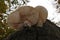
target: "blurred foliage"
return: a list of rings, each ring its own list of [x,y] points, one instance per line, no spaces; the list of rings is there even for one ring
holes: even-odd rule
[[[4,0],[0,0],[0,14],[3,13],[5,13],[7,8],[7,6],[4,2]]]
[[[9,0],[0,0],[0,40],[4,39],[5,38],[11,33],[15,31],[15,30],[10,28],[7,24],[6,19],[7,19],[8,13],[6,13],[6,11],[8,8],[10,12],[12,10],[10,8],[13,6],[11,5],[20,5],[20,6],[25,4],[30,1],[26,0],[19,0],[22,2],[20,3],[19,4],[18,0],[11,0],[13,1]],[[7,4],[8,4],[8,5],[7,6]],[[16,7],[17,7],[18,6],[16,6]],[[15,7],[15,9],[16,9],[16,8]]]
[[[57,9],[57,13],[60,13],[60,0],[55,0],[56,3],[55,4]]]
[[[57,1],[58,4],[60,4],[60,0],[54,0]]]

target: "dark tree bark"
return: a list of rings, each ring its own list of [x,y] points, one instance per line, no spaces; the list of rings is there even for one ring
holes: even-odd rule
[[[20,31],[17,31],[9,35],[6,39],[7,40],[60,40],[60,34],[59,27],[55,25],[55,24],[48,20],[44,23],[43,27],[38,27],[35,25],[34,24],[31,28],[27,27],[24,27],[24,29]]]

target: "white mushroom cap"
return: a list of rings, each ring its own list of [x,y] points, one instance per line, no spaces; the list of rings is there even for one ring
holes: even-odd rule
[[[44,24],[48,16],[48,12],[46,8],[42,6],[38,6],[34,8],[37,10],[35,11],[39,12],[39,14],[38,25],[43,25],[43,22]]]

